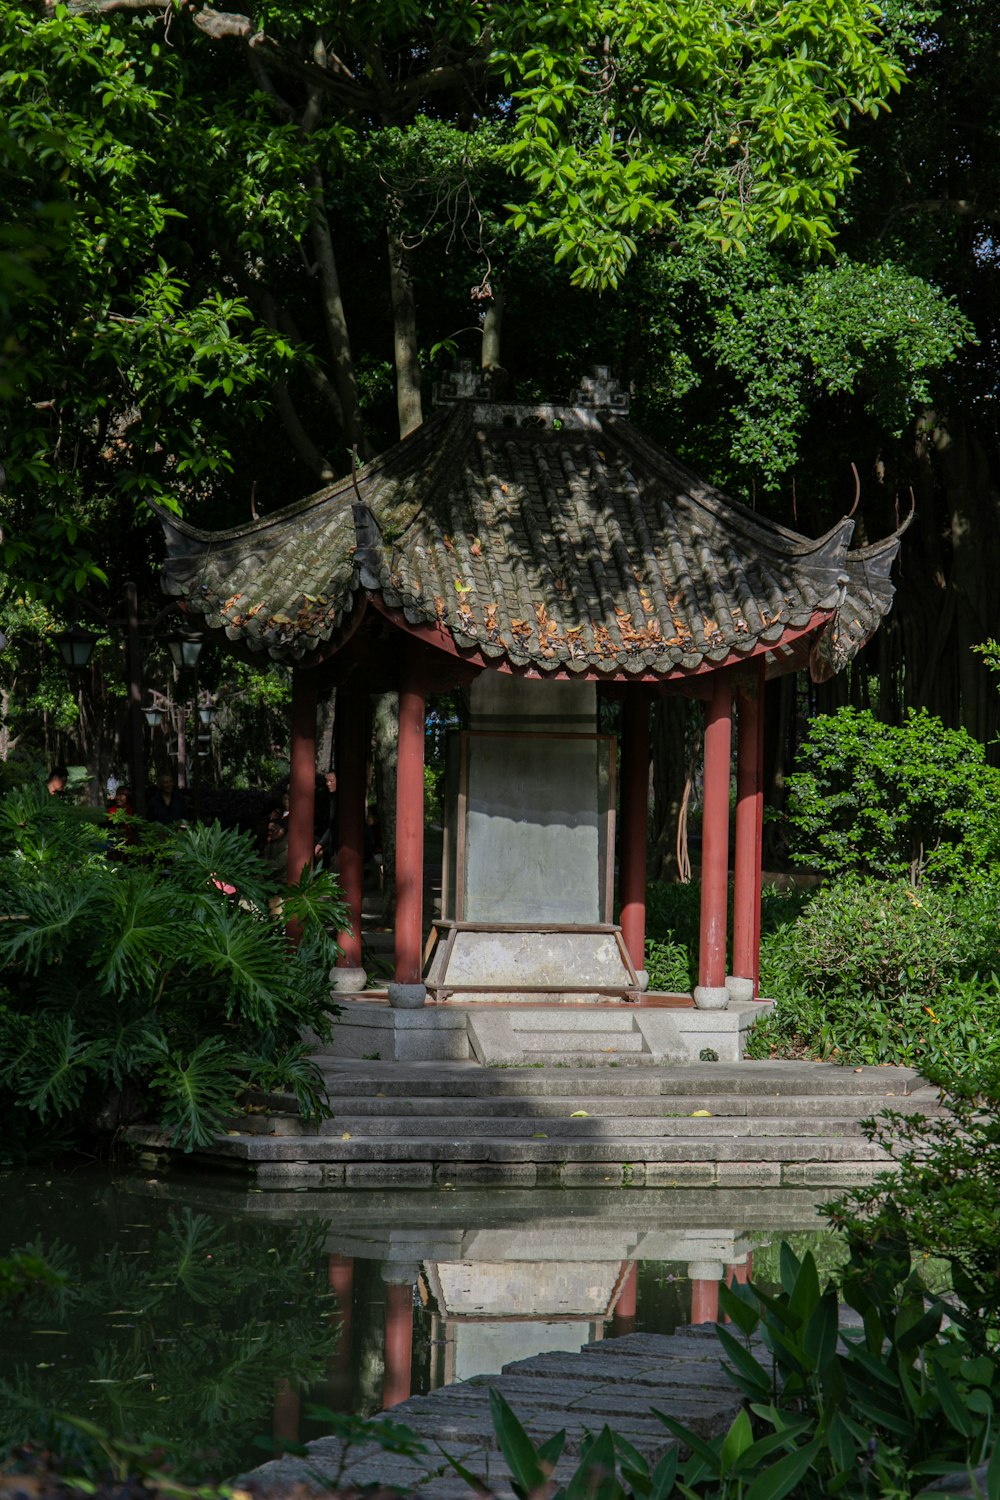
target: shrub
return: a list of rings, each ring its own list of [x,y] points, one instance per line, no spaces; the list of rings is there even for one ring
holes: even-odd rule
[[[903,726],[885,725],[867,711],[846,708],[811,721],[808,737],[798,750],[795,773],[789,778],[788,820],[793,831],[793,856],[829,874],[853,873],[918,879],[923,875],[963,880],[970,871],[985,868],[1000,857],[1000,827],[995,812],[1000,800],[1000,771],[986,764],[984,747],[961,729],[949,729],[924,711],[910,712]]]
[[[804,906],[795,921],[776,926],[762,943],[762,991],[777,997],[777,1010],[754,1028],[749,1045],[749,1056],[790,1055],[837,1056],[860,1063],[946,1064],[959,1073],[1000,1052],[1000,985],[992,972],[1000,967],[1000,944],[993,876],[982,876],[961,891],[922,886],[916,891],[906,883],[850,878],[827,885]]]
[[[0,1080],[8,1150],[18,1121],[29,1136],[69,1123],[76,1130],[113,1117],[113,1100],[138,1100],[186,1150],[209,1141],[249,1087],[293,1089],[306,1112],[323,1108],[321,1079],[301,1038],[304,1026],[328,1036],[330,1016],[328,973],[338,951],[332,935],[347,918],[332,876],[322,874],[291,890],[279,887],[247,836],[215,826],[165,831],[132,825],[136,842],[107,845],[107,835],[33,789],[11,792],[0,803]],[[283,925],[298,922],[302,943],[291,948]]]
[[[878,1141],[895,1159],[894,1169],[881,1173],[872,1183],[856,1188],[825,1210],[832,1222],[860,1241],[870,1242],[877,1248],[905,1243],[917,1254],[944,1258],[950,1268],[953,1288],[961,1306],[956,1315],[975,1344],[996,1349],[1000,1331],[1000,1151],[1000,1058],[995,1056],[962,1079],[935,1068],[927,1069],[949,1113],[931,1118],[886,1112],[864,1125],[869,1138]]]
[[[974,1350],[961,1332],[944,1327],[947,1309],[912,1270],[904,1243],[875,1255],[856,1244],[841,1279],[840,1298],[861,1316],[860,1328],[840,1329],[838,1286],[822,1286],[811,1254],[799,1260],[787,1245],[781,1246],[781,1289],[770,1295],[753,1286],[720,1290],[721,1309],[732,1323],[715,1328],[731,1377],[747,1401],[726,1433],[708,1439],[662,1412],[653,1412],[683,1447],[668,1450],[653,1469],[634,1447],[608,1427],[584,1440],[577,1469],[563,1487],[549,1486],[546,1479],[566,1447],[564,1431],[537,1447],[499,1391],[491,1392],[491,1408],[499,1445],[511,1471],[513,1492],[525,1500],[545,1494],[556,1500],[598,1495],[608,1500],[780,1500],[787,1495],[802,1500],[876,1500],[913,1495],[938,1475],[951,1474],[964,1494],[969,1469],[989,1463],[985,1494],[996,1495],[1000,1481],[1000,1453],[993,1438],[1000,1394],[1000,1371],[995,1358],[972,1358]],[[477,1492],[490,1493],[480,1480]]]

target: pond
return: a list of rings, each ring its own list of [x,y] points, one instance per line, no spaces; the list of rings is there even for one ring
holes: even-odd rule
[[[814,1245],[825,1265],[843,1256],[841,1243],[821,1229],[814,1194],[806,1190],[540,1189],[273,1191],[249,1189],[242,1180],[178,1171],[159,1176],[95,1166],[72,1171],[32,1169],[0,1176],[5,1210],[0,1255],[29,1247],[66,1274],[65,1286],[0,1309],[0,1446],[26,1438],[47,1439],[50,1412],[86,1418],[117,1436],[159,1440],[189,1478],[226,1476],[257,1465],[288,1441],[321,1435],[325,1424],[309,1408],[372,1414],[403,1399],[546,1350],[577,1350],[587,1343],[633,1331],[669,1332],[680,1323],[714,1316],[720,1277],[774,1281],[778,1240]]]

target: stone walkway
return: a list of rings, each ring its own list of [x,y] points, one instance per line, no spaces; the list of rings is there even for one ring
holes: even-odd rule
[[[489,1390],[501,1391],[534,1441],[540,1442],[562,1429],[567,1433],[564,1455],[553,1477],[565,1482],[575,1469],[582,1439],[588,1431],[598,1433],[606,1423],[644,1455],[651,1468],[675,1441],[654,1413],[660,1409],[706,1438],[728,1429],[742,1401],[721,1365],[722,1353],[712,1325],[685,1328],[672,1335],[633,1334],[588,1345],[581,1352],[542,1354],[505,1365],[501,1374],[477,1377],[401,1403],[382,1416],[407,1426],[425,1443],[427,1454],[416,1459],[388,1455],[372,1442],[347,1451],[336,1438],[321,1438],[309,1444],[307,1458],[280,1458],[240,1478],[275,1496],[296,1482],[319,1492],[339,1478],[343,1486],[392,1485],[421,1500],[467,1500],[474,1493],[441,1456],[442,1447],[477,1477],[487,1481],[499,1500],[513,1500],[508,1471],[497,1444],[489,1412]]]
[[[196,1157],[249,1170],[261,1187],[504,1184],[520,1186],[841,1186],[868,1178],[889,1161],[885,1153],[866,1139],[860,1121],[886,1108],[932,1115],[938,1111],[937,1094],[911,1068],[839,1066],[831,1063],[781,1062],[697,1063],[642,1067],[542,1065],[490,1069],[474,1062],[401,1063],[321,1057],[334,1115],[317,1127],[299,1118],[292,1099],[264,1101]],[[127,1133],[138,1146],[162,1150],[166,1139],[151,1129],[135,1128]]]

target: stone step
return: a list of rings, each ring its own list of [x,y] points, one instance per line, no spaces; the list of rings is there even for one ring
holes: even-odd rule
[[[550,1005],[543,1007],[518,1009],[512,1008],[507,1012],[515,1033],[525,1036],[533,1031],[584,1032],[592,1031],[613,1034],[639,1033],[631,1010],[596,1007],[579,1008],[561,1005]]]
[[[345,1130],[338,1136],[311,1136],[307,1138],[233,1133],[218,1137],[211,1148],[212,1156],[247,1161],[373,1162],[533,1162],[538,1163],[591,1162],[879,1162],[887,1159],[882,1148],[861,1138],[829,1137],[722,1136],[636,1140],[568,1139],[515,1139],[492,1136],[471,1139],[417,1135],[405,1138],[361,1136]],[[139,1128],[129,1133],[131,1138],[147,1145],[160,1138]]]
[[[905,1099],[936,1097],[913,1068],[869,1067],[854,1069],[826,1062],[801,1065],[743,1060],[737,1063],[695,1063],[645,1069],[628,1084],[630,1094],[667,1095],[677,1098],[707,1093],[742,1098],[771,1096],[777,1103],[795,1096],[867,1097],[875,1109],[888,1105],[899,1108]],[[472,1064],[373,1064],[346,1072],[331,1058],[326,1069],[317,1058],[337,1097],[416,1097],[440,1095],[443,1085],[451,1097],[512,1097],[530,1095],[561,1097],[578,1095],[582,1086],[576,1069],[521,1067],[482,1068]],[[586,1081],[586,1091],[596,1096],[618,1096],[623,1086],[615,1071],[595,1071]]]
[[[690,1116],[697,1109],[705,1109],[714,1117],[780,1116],[784,1106],[771,1096],[695,1095],[634,1095],[633,1080],[628,1081],[629,1097],[595,1097],[580,1083],[576,1094],[564,1097],[486,1096],[355,1097],[330,1099],[333,1109],[356,1118],[364,1116],[430,1119],[438,1117],[489,1118],[523,1117],[529,1112],[535,1118],[564,1118],[580,1109],[595,1118],[614,1117],[618,1119]],[[886,1101],[861,1094],[846,1097],[800,1095],[791,1100],[797,1117],[817,1115],[831,1119],[858,1120],[878,1111]],[[893,1105],[902,1112],[942,1113],[936,1101],[917,1102],[914,1095]],[[294,1100],[289,1099],[281,1112],[296,1114]]]
[[[451,1117],[408,1119],[343,1115],[322,1122],[317,1130],[288,1117],[274,1121],[275,1130],[261,1129],[255,1120],[249,1133],[282,1135],[294,1133],[334,1137],[348,1133],[355,1138],[409,1138],[416,1131],[424,1138],[439,1137],[511,1139],[534,1139],[544,1135],[549,1139],[606,1139],[610,1137],[630,1144],[641,1139],[684,1139],[780,1137],[861,1137],[860,1128],[855,1121],[817,1116],[782,1118],[775,1116],[727,1116],[703,1118],[600,1117],[576,1118],[531,1117],[498,1119]]]
[[[551,1056],[561,1056],[565,1053],[582,1054],[642,1053],[644,1049],[642,1034],[634,1030],[617,1032],[603,1029],[539,1030],[521,1030],[515,1027],[515,1038],[527,1055],[543,1054]]]

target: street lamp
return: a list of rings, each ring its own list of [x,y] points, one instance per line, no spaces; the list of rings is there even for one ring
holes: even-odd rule
[[[163,720],[149,717],[157,711],[155,703],[150,711],[142,708],[142,664],[140,624],[137,589],[133,581],[124,584],[124,616],[117,618],[105,615],[83,599],[77,601],[79,606],[98,619],[103,627],[125,627],[125,677],[128,694],[128,753],[129,773],[136,812],[142,817],[145,813],[145,784],[143,716],[152,728]],[[97,637],[93,633],[75,624],[53,636],[67,667],[77,670],[87,665]],[[195,665],[202,646],[202,634],[191,632],[178,632],[166,642],[178,670]],[[175,611],[177,605],[172,601],[151,620],[143,623],[142,632],[150,636],[167,616]]]
[[[193,669],[196,665],[202,648],[203,638],[200,633],[186,632],[175,632],[167,641],[168,647],[174,663],[178,670]]]
[[[88,663],[97,639],[95,634],[75,624],[53,636],[66,666],[71,669],[78,670],[84,668]]]

